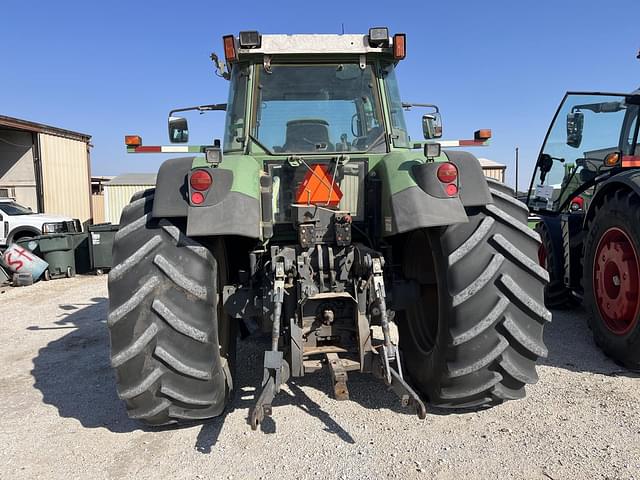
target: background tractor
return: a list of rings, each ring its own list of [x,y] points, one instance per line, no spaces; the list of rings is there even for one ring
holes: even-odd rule
[[[129,415],[152,425],[207,419],[221,414],[234,392],[236,332],[265,332],[271,340],[262,360],[263,380],[249,419],[253,429],[272,411],[271,402],[287,379],[329,369],[337,399],[348,399],[348,372],[374,373],[423,419],[427,403],[448,408],[479,407],[523,397],[525,385],[537,381],[535,361],[546,354],[542,328],[551,318],[543,303],[543,287],[549,275],[538,263],[539,235],[527,227],[528,210],[505,185],[486,181],[477,158],[465,152],[442,151],[436,140],[443,133],[439,111],[434,105],[402,103],[394,70],[407,53],[404,33],[390,37],[387,28],[374,28],[366,35],[262,35],[253,30],[223,37],[225,62],[212,55],[220,76],[230,81],[228,103],[173,110],[169,119],[169,138],[176,143],[188,142],[188,126],[180,111],[226,111],[224,135],[211,146],[144,146],[139,135],[125,138],[130,152],[185,152],[201,154],[166,161],[159,170],[156,188],[136,195],[123,213],[114,248],[115,265],[109,275],[110,308],[108,321],[119,396],[126,401]],[[426,108],[422,121],[425,142],[411,142],[404,119],[405,108]],[[480,129],[468,144],[485,144],[491,132]]]
[[[567,306],[583,301],[590,315],[589,323],[596,342],[608,355],[632,369],[640,369],[640,285],[639,281],[640,253],[640,149],[638,136],[640,99],[640,90],[629,94],[587,93],[568,93],[562,102],[549,129],[534,171],[528,198],[529,208],[542,219],[535,227],[543,239],[538,261],[549,271],[550,281],[545,291],[547,306]]]

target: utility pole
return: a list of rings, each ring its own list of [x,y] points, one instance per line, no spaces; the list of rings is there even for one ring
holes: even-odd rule
[[[517,199],[518,191],[518,186],[519,166],[519,147],[516,147],[515,150],[515,193]]]

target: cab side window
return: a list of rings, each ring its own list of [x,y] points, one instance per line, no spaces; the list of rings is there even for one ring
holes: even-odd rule
[[[640,155],[640,138],[638,138],[638,111],[633,120],[626,139],[627,145],[631,147],[628,150],[631,154],[636,156]],[[634,146],[634,141],[636,142]]]

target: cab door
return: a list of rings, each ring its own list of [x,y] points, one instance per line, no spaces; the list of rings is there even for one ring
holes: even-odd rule
[[[528,204],[531,210],[543,214],[557,214],[564,211],[575,212],[586,211],[596,183],[616,172],[623,167],[622,158],[627,155],[633,155],[637,145],[638,115],[638,96],[621,94],[579,93],[568,93],[558,109],[537,160],[528,196]]]

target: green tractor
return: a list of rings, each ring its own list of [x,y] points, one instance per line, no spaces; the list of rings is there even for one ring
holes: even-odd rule
[[[532,212],[541,218],[535,228],[543,238],[538,260],[550,273],[550,281],[545,290],[545,299],[548,307],[570,306],[583,301],[590,317],[589,321],[596,343],[612,358],[632,369],[640,369],[640,256],[640,146],[638,137],[640,100],[640,89],[630,94],[590,93],[567,93],[559,108],[549,129],[535,168],[527,201]]]
[[[182,152],[198,154],[166,161],[159,169],[156,188],[137,194],[123,212],[114,247],[114,266],[109,275],[111,356],[119,395],[126,403],[129,416],[153,426],[203,420],[220,415],[231,400],[236,384],[236,339],[241,334],[261,332],[271,337],[260,368],[264,376],[248,420],[254,430],[272,411],[271,402],[288,379],[328,369],[337,399],[348,399],[348,372],[372,373],[396,393],[402,404],[424,419],[427,404],[449,408],[481,407],[523,397],[525,385],[537,382],[536,360],[546,355],[542,328],[551,317],[542,300],[548,274],[538,263],[539,235],[527,227],[528,210],[505,185],[485,180],[478,160],[469,153],[441,150],[442,145],[483,145],[491,133],[480,129],[473,140],[438,142],[442,132],[440,113],[435,105],[402,103],[394,70],[405,55],[405,34],[389,35],[387,28],[373,28],[365,35],[262,35],[254,31],[223,37],[225,62],[212,55],[218,73],[230,83],[228,103],[173,110],[169,116],[169,137],[175,143],[188,143],[188,125],[178,111],[226,111],[224,137],[210,146],[144,146],[138,135],[125,138],[130,152]],[[405,125],[404,110],[424,107],[422,126],[426,142],[411,142]]]

